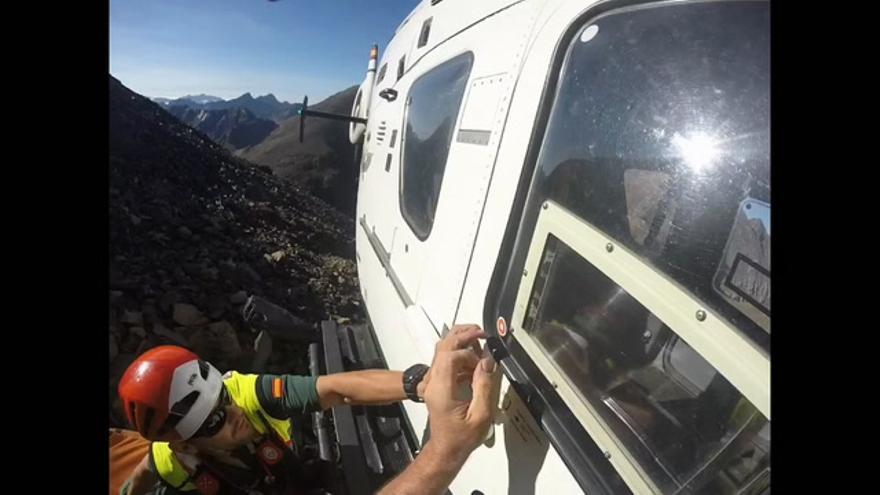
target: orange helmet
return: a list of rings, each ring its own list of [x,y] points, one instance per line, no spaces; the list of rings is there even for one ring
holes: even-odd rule
[[[223,389],[222,377],[218,370],[189,350],[175,346],[159,346],[144,353],[130,365],[120,380],[118,390],[129,422],[144,438],[155,441],[185,440],[193,436],[212,414]]]

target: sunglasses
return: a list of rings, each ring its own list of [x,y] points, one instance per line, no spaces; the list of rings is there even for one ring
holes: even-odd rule
[[[207,438],[216,435],[225,425],[227,418],[226,406],[232,404],[225,386],[221,386],[221,390],[217,404],[202,425],[191,438]]]

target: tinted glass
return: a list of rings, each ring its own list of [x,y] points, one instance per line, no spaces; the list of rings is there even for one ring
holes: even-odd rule
[[[656,484],[665,493],[757,493],[769,483],[770,425],[766,418],[711,365],[628,293],[561,241],[550,235],[531,295],[523,328],[538,344],[583,399],[592,405]]]
[[[409,94],[403,145],[403,157],[401,169],[401,209],[404,217],[416,235],[423,240],[427,238],[432,228],[453,131],[456,124],[473,58],[469,52],[448,61],[427,73],[414,82]]]
[[[611,236],[679,284],[765,348],[769,350],[770,296],[769,4],[761,2],[673,4],[610,14],[584,24],[569,45],[538,158],[531,211],[544,200],[552,199]]]

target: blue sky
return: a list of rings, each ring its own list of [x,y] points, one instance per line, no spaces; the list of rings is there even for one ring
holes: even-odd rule
[[[418,0],[284,0],[274,2],[263,0],[110,0],[110,73],[131,89],[145,96],[177,97],[187,94],[205,93],[229,99],[250,91],[255,96],[273,92],[279,99],[292,102],[301,101],[304,94],[308,94],[310,101],[317,101],[349,86],[360,83],[364,77],[371,44],[378,43],[381,51],[399,24],[417,4]]]

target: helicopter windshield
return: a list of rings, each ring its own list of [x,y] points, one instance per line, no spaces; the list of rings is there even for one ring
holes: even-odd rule
[[[709,3],[677,4],[609,13],[582,26],[568,48],[557,82],[557,89],[538,158],[530,209],[548,199],[555,201],[621,243],[730,321],[738,329],[769,352],[770,294],[769,2],[713,2]]]

